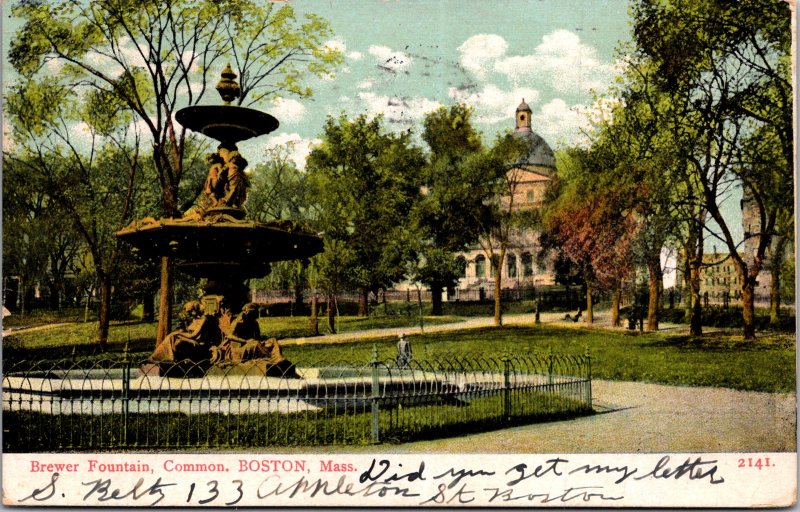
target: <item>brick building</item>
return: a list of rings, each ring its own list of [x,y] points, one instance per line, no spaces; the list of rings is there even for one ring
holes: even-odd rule
[[[524,100],[516,109],[515,122],[515,135],[525,141],[528,149],[527,153],[518,159],[509,173],[509,180],[514,182],[512,210],[523,210],[537,208],[541,206],[545,191],[556,170],[554,153],[545,140],[532,130],[531,109]],[[554,274],[552,262],[548,262],[543,266],[537,265],[537,255],[540,249],[539,242],[540,234],[537,230],[521,229],[513,233],[501,273],[504,288],[528,288],[535,286],[554,284]],[[482,289],[488,292],[493,291],[494,286],[492,264],[478,245],[459,255],[464,271],[458,285],[459,291]]]

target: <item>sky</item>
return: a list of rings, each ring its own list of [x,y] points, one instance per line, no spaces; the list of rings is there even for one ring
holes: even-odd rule
[[[291,0],[299,19],[306,13],[315,13],[330,22],[334,34],[326,44],[342,51],[345,60],[333,76],[307,80],[314,92],[310,98],[285,97],[258,106],[279,119],[280,127],[272,134],[238,144],[252,167],[266,159],[268,147],[285,146],[301,170],[312,145],[320,140],[326,116],[383,115],[388,130],[412,130],[419,142],[423,115],[441,106],[462,102],[475,107],[474,123],[489,144],[499,132],[513,128],[515,108],[524,99],[533,110],[532,127],[555,149],[584,142],[590,115],[601,107],[594,98],[604,93],[613,82],[621,58],[617,48],[631,36],[627,0]],[[740,217],[738,191],[723,205],[730,218]],[[4,50],[18,25],[5,15],[3,31]],[[740,222],[733,221],[737,237],[741,238]],[[217,95],[208,95],[205,102],[218,103]]]
[[[306,99],[285,98],[266,107],[281,122],[281,127],[265,141],[270,145],[293,141],[295,161],[302,166],[308,146],[320,136],[326,116],[383,114],[388,129],[421,131],[422,116],[440,106],[463,102],[475,107],[475,124],[490,142],[500,130],[514,128],[514,111],[523,99],[533,108],[533,128],[555,148],[580,142],[594,99],[592,91],[602,93],[613,81],[617,57],[615,49],[628,35],[627,1],[545,0],[479,2],[474,0],[444,1],[399,0],[319,1],[294,2],[298,13],[314,12],[330,22],[335,36],[327,43],[343,51],[345,61],[332,80],[312,80],[313,97]]]

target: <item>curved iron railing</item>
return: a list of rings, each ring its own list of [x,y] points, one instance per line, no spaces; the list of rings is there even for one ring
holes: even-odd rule
[[[395,361],[373,361],[363,364],[335,362],[298,368],[299,379],[293,375],[269,376],[255,363],[226,367],[211,367],[208,362],[155,365],[125,357],[92,361],[18,362],[3,370],[4,450],[19,451],[229,447],[292,445],[359,444],[402,441],[488,429],[591,412],[591,359],[587,356],[520,354],[501,357],[466,357],[448,354],[399,366]]]

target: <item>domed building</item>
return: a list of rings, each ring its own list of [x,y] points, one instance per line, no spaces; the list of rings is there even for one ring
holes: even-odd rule
[[[508,178],[512,186],[512,196],[502,198],[506,206],[510,200],[512,210],[523,210],[540,208],[545,191],[556,170],[554,153],[545,140],[532,130],[532,110],[523,99],[515,113],[515,135],[525,141],[528,149],[527,153],[519,158],[508,172]],[[520,229],[511,235],[509,244],[502,270],[502,285],[503,289],[524,290],[538,286],[555,284],[552,260],[542,265],[537,264],[537,256],[540,250],[540,232],[529,229]],[[463,260],[464,271],[458,284],[457,297],[467,300],[474,299],[476,292],[487,297],[492,295],[494,287],[492,269],[485,253],[478,245],[470,250],[459,255]]]

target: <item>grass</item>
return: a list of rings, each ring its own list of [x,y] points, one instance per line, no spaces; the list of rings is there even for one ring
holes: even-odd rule
[[[351,408],[345,411],[330,409],[296,412],[289,414],[271,413],[234,415],[212,414],[187,415],[174,413],[147,414],[133,413],[128,416],[126,437],[122,414],[86,415],[53,415],[31,412],[3,412],[5,425],[26,425],[24,429],[10,428],[3,431],[3,449],[8,452],[28,451],[113,449],[122,447],[174,449],[208,447],[306,446],[340,444],[349,445],[370,445],[372,417],[369,407]],[[381,442],[394,443],[455,436],[541,421],[567,418],[591,413],[583,402],[570,398],[526,390],[514,396],[525,401],[524,408],[519,400],[512,407],[511,418],[502,418],[503,398],[500,394],[475,397],[466,406],[441,403],[380,409],[379,426]]]
[[[4,359],[11,360],[27,357],[35,358],[50,357],[48,358],[71,357],[74,349],[77,355],[91,355],[101,351],[95,342],[97,338],[97,323],[90,322],[53,326],[42,325],[36,329],[10,333],[2,339]],[[112,322],[109,332],[108,346],[102,349],[105,352],[121,352],[128,341],[131,352],[137,353],[150,353],[154,347],[156,324],[133,321]],[[343,316],[338,318],[337,325],[339,332],[352,332],[371,329],[409,327],[419,326],[419,319],[415,317],[393,316],[375,316],[369,317]],[[259,319],[262,335],[281,339],[310,336],[309,318],[299,317],[267,317]],[[463,319],[453,316],[424,317],[424,325],[431,325],[456,322]],[[319,330],[323,339],[327,330],[326,318],[320,317]]]
[[[641,334],[616,330],[540,326],[507,326],[500,328],[483,328],[408,336],[416,359],[432,359],[439,355],[456,353],[468,357],[500,357],[505,352],[552,352],[566,355],[591,353],[593,378],[679,385],[723,387],[744,390],[774,392],[793,392],[796,386],[795,365],[795,340],[792,334],[761,334],[757,340],[745,342],[741,336],[717,332],[697,338],[664,333]],[[284,355],[301,366],[307,362],[346,360],[356,362],[370,361],[374,342],[378,349],[379,359],[391,359],[396,355],[395,338],[384,338],[374,341],[332,345],[310,344],[284,347]]]
[[[795,391],[795,333],[761,332],[755,341],[744,342],[740,336],[723,332],[714,332],[697,338],[667,333],[648,333],[576,327],[560,327],[544,324],[537,326],[511,326],[409,335],[415,359],[430,359],[438,354],[455,353],[466,356],[500,356],[505,352],[553,351],[559,354],[583,354],[588,350],[592,357],[594,378],[696,386],[713,386],[744,390],[775,392]],[[3,339],[4,360],[8,362],[18,359],[51,359],[70,356],[74,345],[78,356],[88,357],[98,349],[89,342],[94,336],[94,324],[74,324],[67,326],[10,335]],[[357,365],[371,360],[373,343],[377,346],[380,360],[394,359],[396,352],[396,337],[386,337],[375,340],[326,343],[322,335],[319,342],[284,346],[284,355],[301,367],[344,360]],[[155,324],[128,323],[112,325],[109,351],[120,351],[130,335],[132,351],[144,357],[152,350]],[[391,317],[341,317],[339,326],[342,333],[370,328],[414,326],[416,318]],[[305,332],[307,321],[305,317],[261,319],[263,333],[283,339]],[[426,318],[426,326],[435,322],[456,321],[457,317]]]

